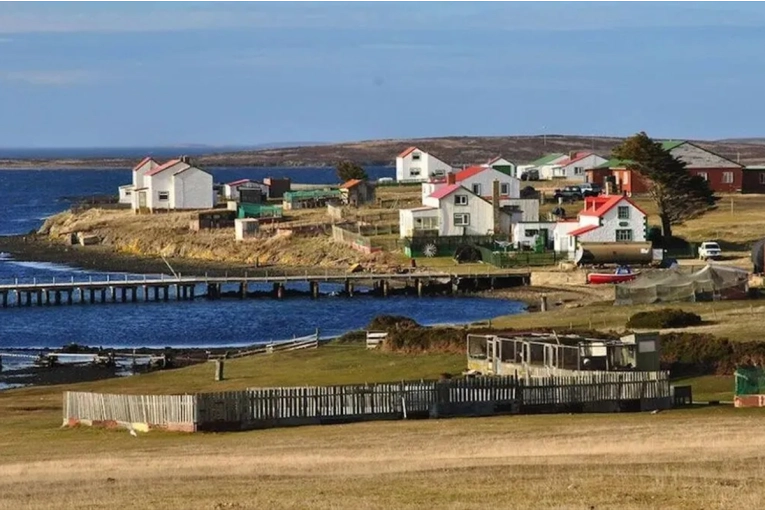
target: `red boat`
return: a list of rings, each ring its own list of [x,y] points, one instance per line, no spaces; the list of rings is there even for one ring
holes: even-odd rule
[[[616,273],[588,273],[587,278],[587,283],[592,284],[610,284],[621,283],[633,280],[637,277],[639,273],[626,272],[622,273],[614,272]]]

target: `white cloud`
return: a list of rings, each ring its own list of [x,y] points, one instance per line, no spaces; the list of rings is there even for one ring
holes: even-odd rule
[[[8,71],[4,72],[0,71],[0,81],[7,82],[24,83],[29,85],[46,86],[63,86],[87,84],[96,80],[96,74],[90,71],[72,70],[58,70],[40,71],[28,70],[26,71]]]

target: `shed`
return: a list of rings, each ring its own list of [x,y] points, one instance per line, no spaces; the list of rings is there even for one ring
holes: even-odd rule
[[[369,203],[373,203],[375,199],[375,185],[371,182],[358,179],[352,179],[340,186],[340,191],[342,195],[342,199],[344,204],[356,207]]]
[[[280,178],[268,177],[264,179],[264,184],[268,186],[269,190],[268,194],[268,198],[275,199],[282,198],[285,193],[291,191],[291,180],[288,178]]]
[[[190,222],[190,229],[196,231],[210,229],[230,228],[234,226],[234,220],[236,216],[236,211],[219,209],[209,211],[202,211],[196,214],[194,218]]]
[[[235,240],[240,241],[256,236],[259,230],[259,220],[254,218],[237,218],[234,220],[235,228]]]

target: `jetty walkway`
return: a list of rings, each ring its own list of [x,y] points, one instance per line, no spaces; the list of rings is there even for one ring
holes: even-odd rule
[[[17,280],[9,284],[0,284],[0,302],[3,308],[27,306],[60,305],[153,301],[189,301],[199,297],[215,300],[225,297],[244,299],[249,297],[270,296],[281,300],[296,291],[287,289],[287,284],[308,284],[307,292],[313,299],[320,298],[320,284],[332,284],[342,286],[341,294],[352,297],[357,289],[363,287],[371,290],[371,294],[382,297],[396,294],[419,295],[449,294],[529,285],[530,275],[529,271],[508,271],[499,273],[454,274],[438,272],[391,274],[353,273],[346,274],[259,276],[166,276],[116,279],[110,276],[97,280],[90,277],[86,280],[64,279],[21,281]],[[256,286],[262,289],[265,285],[267,290],[253,290]]]

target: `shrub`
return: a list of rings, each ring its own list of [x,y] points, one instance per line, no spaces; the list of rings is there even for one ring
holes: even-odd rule
[[[700,316],[694,313],[684,311],[680,309],[662,309],[654,311],[640,312],[631,316],[626,326],[630,328],[656,329],[669,328],[679,328],[699,325],[702,321]]]
[[[366,328],[373,331],[407,330],[416,329],[421,327],[417,322],[410,318],[402,316],[386,315],[382,315],[374,318]]]

